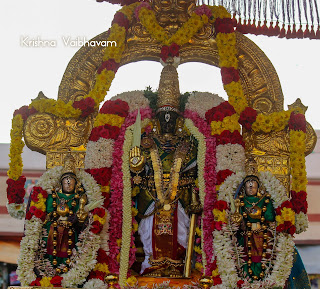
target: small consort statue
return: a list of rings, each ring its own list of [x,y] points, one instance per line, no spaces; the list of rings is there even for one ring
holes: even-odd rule
[[[270,258],[268,251],[272,245],[273,234],[275,227],[275,212],[272,204],[271,197],[269,193],[264,192],[258,177],[255,174],[247,175],[240,186],[238,194],[235,199],[235,213],[231,217],[231,221],[236,224],[239,225],[237,233],[236,233],[239,245],[244,247],[245,256],[244,257],[245,263],[243,270],[249,275],[251,279],[256,280],[263,278],[266,267],[263,261],[261,260]]]

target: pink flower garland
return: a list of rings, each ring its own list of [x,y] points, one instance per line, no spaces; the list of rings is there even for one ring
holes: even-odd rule
[[[213,211],[213,207],[215,202],[217,198],[215,186],[216,180],[216,173],[215,169],[216,165],[216,144],[215,137],[211,136],[211,130],[207,122],[200,117],[197,113],[189,110],[186,110],[184,114],[185,118],[188,118],[192,120],[194,124],[205,137],[206,144],[205,167],[204,171],[205,187],[205,192],[203,224],[203,230],[204,248],[202,248],[205,253],[207,262],[206,271],[203,273],[206,275],[211,275],[213,264],[213,252],[212,248],[213,238],[213,232],[211,224],[212,224],[214,220]]]
[[[125,139],[124,136],[127,128],[135,122],[137,111],[129,114],[125,121],[124,125],[121,128],[120,133],[118,138],[115,142],[113,155],[112,174],[110,184],[110,188],[111,194],[110,201],[111,203],[109,208],[110,218],[113,222],[110,222],[109,235],[110,235],[109,244],[109,268],[110,272],[115,274],[119,274],[120,263],[119,262],[119,257],[121,246],[118,240],[122,238],[122,220],[123,210],[122,206],[123,192],[123,179],[122,166],[123,144]],[[134,237],[132,232],[131,240],[130,257],[129,256],[130,262],[129,267],[133,264],[135,260],[135,256]],[[140,111],[142,120],[151,117],[151,109],[147,108]],[[136,219],[132,218],[132,223],[134,223]]]

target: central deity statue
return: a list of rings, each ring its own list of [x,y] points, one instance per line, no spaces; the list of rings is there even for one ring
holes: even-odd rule
[[[141,274],[151,276],[182,277],[184,268],[190,221],[190,214],[195,214],[201,211],[198,195],[197,180],[197,142],[184,126],[184,120],[179,109],[180,95],[177,69],[169,63],[162,71],[158,93],[156,117],[152,121],[152,131],[148,134],[142,134],[140,147],[134,147],[130,153],[130,166],[135,190],[139,191],[137,198],[139,233],[143,246],[145,258],[141,266]]]

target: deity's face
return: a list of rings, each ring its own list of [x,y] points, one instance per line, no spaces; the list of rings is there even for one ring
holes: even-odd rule
[[[257,182],[258,181],[252,180],[248,180],[245,184],[245,189],[246,195],[251,196],[255,196],[257,194],[259,186]]]
[[[172,134],[175,132],[176,122],[179,116],[180,115],[176,112],[172,111],[160,111],[157,115],[157,119],[159,120],[160,128],[160,132],[163,134],[168,134],[168,133]]]
[[[76,179],[69,175],[68,175],[62,179],[61,183],[62,187],[62,191],[65,193],[70,194],[74,192],[75,187],[76,183]]]

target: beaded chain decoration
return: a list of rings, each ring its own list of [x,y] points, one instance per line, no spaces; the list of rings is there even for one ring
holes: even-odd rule
[[[254,219],[259,219],[263,232],[263,245],[262,259],[266,259],[267,255],[267,251],[269,238],[268,233],[268,228],[264,214],[267,210],[266,204],[270,203],[270,199],[271,197],[269,193],[261,196],[257,202],[253,202],[251,203],[246,199],[244,195],[240,195],[239,198],[241,200],[240,205],[243,208],[245,207],[245,202],[250,205],[252,205],[248,210],[248,208],[242,209],[242,215],[245,223],[247,227],[247,232],[248,240],[247,244],[248,248],[248,264],[249,268],[248,271],[251,277],[255,280],[262,279],[265,274],[264,272],[266,268],[265,262],[261,264],[262,271],[259,276],[253,275],[253,271],[251,267],[252,263],[252,251],[251,253],[252,245],[252,234],[259,231],[261,229],[255,230],[252,227],[252,223],[248,220],[248,216]],[[256,205],[263,201],[263,205],[262,209]]]
[[[63,268],[63,272],[65,273],[69,271],[69,266],[71,261],[70,258],[72,254],[72,245],[73,243],[72,238],[74,234],[72,227],[72,222],[68,219],[75,213],[74,211],[77,204],[77,200],[81,197],[77,192],[73,198],[67,201],[63,198],[59,197],[58,192],[54,192],[52,193],[54,213],[53,214],[54,219],[53,224],[54,229],[53,236],[53,259],[52,263],[54,266],[56,273],[59,274],[61,273],[61,269],[56,267],[58,263],[57,258],[57,248],[58,226],[62,226],[68,229],[68,249],[67,251],[68,257],[66,261],[66,267]],[[64,219],[61,221],[56,219],[58,215]],[[66,204],[71,201],[71,208]],[[59,203],[56,201],[59,200]]]

